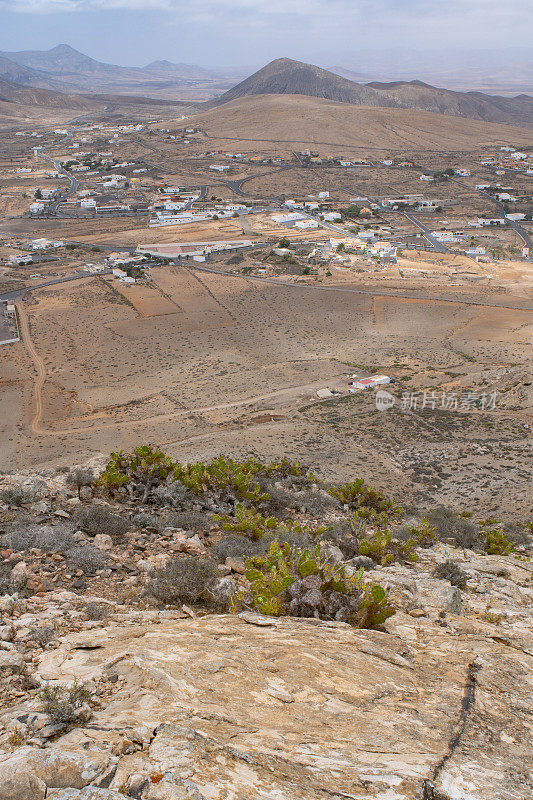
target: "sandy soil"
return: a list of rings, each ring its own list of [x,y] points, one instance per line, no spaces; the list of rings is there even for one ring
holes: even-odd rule
[[[344,422],[325,424],[316,404],[316,389],[327,386],[346,390],[345,373],[362,365],[366,371],[384,371],[408,382],[405,387],[450,385],[475,386],[501,373],[509,375],[527,363],[531,334],[530,313],[414,300],[322,292],[300,287],[281,287],[237,278],[199,273],[182,266],[152,270],[153,286],[118,287],[98,278],[36,292],[26,305],[33,345],[45,367],[39,436],[29,426],[35,418],[35,364],[21,342],[10,349],[2,367],[7,376],[0,388],[0,403],[14,404],[17,391],[23,391],[24,429],[17,431],[15,411],[2,420],[2,463],[66,463],[97,452],[134,445],[141,441],[163,442],[176,455],[253,451],[270,456],[284,453],[321,464],[324,471],[348,477],[350,473],[405,488],[410,481],[396,464],[390,441],[366,425],[374,416],[351,412],[349,403],[336,406],[330,413]],[[413,431],[399,429],[395,441],[404,459]],[[428,434],[435,444],[443,441],[440,421]],[[17,390],[7,378],[17,374]],[[513,496],[506,483],[505,498]],[[488,489],[483,496],[492,502]]]
[[[357,107],[316,98],[288,95],[262,95],[236,100],[190,118],[192,122],[214,136],[243,137],[239,141],[232,143],[231,147],[242,151],[246,139],[262,139],[309,143],[323,143],[355,148],[371,146],[376,149],[466,150],[503,140],[526,144],[530,142],[530,133],[524,129],[435,114],[421,111]],[[215,149],[217,140],[210,142]]]

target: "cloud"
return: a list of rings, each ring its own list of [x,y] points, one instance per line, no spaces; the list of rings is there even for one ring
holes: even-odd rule
[[[0,0],[0,7],[13,12],[34,14],[67,13],[79,11],[136,10],[148,10],[159,9],[179,15],[187,20],[214,18],[221,20],[237,20],[241,17],[261,19],[266,22],[290,17],[294,17],[307,22],[336,23],[339,27],[355,18],[372,23],[379,19],[382,24],[388,25],[401,21],[406,24],[423,26],[433,22],[441,22],[461,24],[466,20],[476,20],[480,23],[497,19],[510,23],[519,22],[523,25],[531,18],[531,0],[508,0],[504,3],[499,0],[448,0],[442,3],[431,0],[381,0],[380,4],[372,0]]]

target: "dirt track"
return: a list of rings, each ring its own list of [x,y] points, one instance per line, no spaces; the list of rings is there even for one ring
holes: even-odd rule
[[[21,338],[34,364],[36,372],[33,395],[34,397],[34,414],[31,424],[32,431],[37,434],[41,435],[47,432],[41,427],[42,411],[42,390],[46,376],[46,370],[44,362],[37,352],[31,338],[28,318],[25,310],[21,304],[17,304],[17,310],[19,321]]]

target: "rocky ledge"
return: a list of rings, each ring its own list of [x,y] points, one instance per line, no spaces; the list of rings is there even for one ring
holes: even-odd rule
[[[37,684],[84,682],[98,700],[87,720],[64,732],[39,734],[39,720],[31,701],[23,700],[3,714],[4,731],[25,733],[28,745],[6,748],[0,762],[0,800],[119,800],[125,796],[147,800],[301,800],[355,798],[461,800],[525,800],[531,796],[531,686],[533,643],[527,629],[530,606],[529,567],[513,557],[466,556],[464,566],[471,571],[471,592],[450,591],[428,571],[431,561],[450,554],[443,546],[426,552],[424,562],[406,576],[398,564],[387,570],[392,595],[403,608],[385,623],[384,630],[355,630],[345,623],[268,617],[257,614],[188,616],[180,611],[132,611],[118,606],[104,625],[89,622],[85,629],[65,635],[57,646],[44,650],[32,667]],[[56,613],[69,616],[75,596],[56,597]],[[488,605],[502,613],[498,622],[483,622],[481,611]],[[15,628],[28,624],[29,609],[19,616],[13,607]]]

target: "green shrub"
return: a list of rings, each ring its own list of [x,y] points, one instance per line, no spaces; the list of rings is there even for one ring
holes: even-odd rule
[[[43,709],[50,717],[52,722],[62,724],[77,724],[80,720],[80,713],[84,705],[91,699],[91,692],[85,688],[82,683],[76,681],[70,688],[63,685],[47,686],[40,691],[40,698],[43,704]]]
[[[287,533],[298,535],[314,536],[321,535],[326,529],[322,525],[315,530],[306,524],[291,520],[281,521],[272,516],[266,517],[252,509],[246,507],[242,504],[237,504],[234,516],[214,514],[213,518],[218,521],[222,521],[222,526],[225,531],[233,533],[238,533],[251,539],[256,540],[273,533],[282,537]]]
[[[497,521],[490,519],[480,524],[486,537],[485,549],[488,555],[508,555],[515,550],[513,543],[508,538],[502,529],[496,525]]]
[[[414,543],[412,539],[405,541],[401,541],[395,538],[392,531],[388,529],[377,529],[360,541],[359,546],[359,554],[370,558],[378,564],[385,566],[398,560],[414,562],[418,560],[417,554],[413,551]]]
[[[148,501],[154,490],[161,486],[160,494],[165,496],[164,485],[169,488],[175,481],[197,496],[209,493],[232,502],[236,500],[257,505],[268,501],[269,495],[261,489],[259,476],[286,478],[290,476],[298,477],[309,482],[313,476],[304,477],[301,466],[285,458],[267,465],[263,464],[252,458],[242,461],[220,456],[207,463],[198,462],[185,465],[166,456],[159,448],[145,445],[128,454],[123,452],[113,453],[97,484],[113,494],[125,486],[132,498],[139,498],[143,503]]]
[[[392,500],[386,497],[382,491],[368,486],[363,479],[359,478],[354,481],[332,487],[329,492],[344,505],[346,505],[361,518],[374,520],[386,524],[389,517],[400,518],[404,510],[394,506]]]
[[[240,590],[234,599],[235,607],[244,606],[252,607],[262,613],[275,616],[287,615],[299,617],[311,617],[344,621],[361,628],[374,627],[381,624],[395,612],[388,602],[388,592],[377,584],[362,583],[362,570],[351,576],[344,566],[333,563],[318,544],[312,549],[301,550],[274,541],[266,555],[246,559],[246,576],[251,585],[249,590]]]

